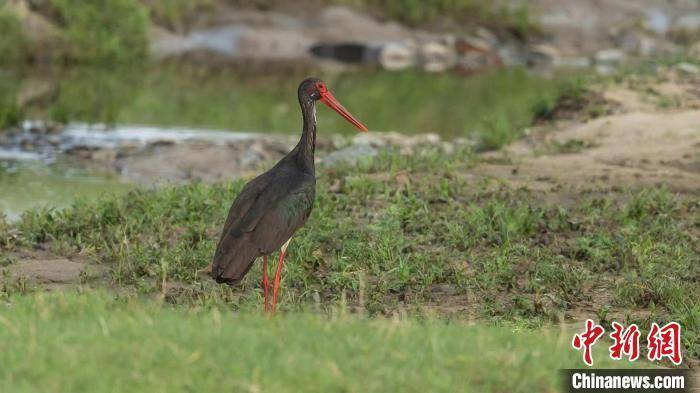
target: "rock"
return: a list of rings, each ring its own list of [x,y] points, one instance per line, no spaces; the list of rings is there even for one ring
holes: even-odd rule
[[[149,37],[149,54],[155,59],[161,59],[181,54],[189,50],[186,37],[174,34],[167,30],[155,25],[149,27],[148,35]]]
[[[400,42],[408,39],[413,35],[411,31],[396,23],[382,23],[369,16],[355,11],[347,7],[339,6],[330,6],[321,11],[319,15],[314,17],[309,24],[309,32],[318,40],[341,42],[362,42],[375,43]]]
[[[590,58],[583,56],[562,56],[562,55],[559,49],[552,45],[546,44],[540,44],[532,47],[530,52],[528,55],[528,64],[536,68],[543,67],[568,68],[586,68],[591,66],[592,62]]]
[[[499,43],[498,37],[492,32],[487,29],[482,27],[478,27],[475,32],[476,36],[484,43],[489,50],[493,50],[498,47]]]
[[[384,134],[374,133],[362,133],[355,136],[352,141],[354,145],[362,145],[375,147],[379,148],[383,148],[387,147],[389,143],[387,139],[393,139],[391,133]],[[399,134],[395,135],[398,136]]]
[[[654,9],[648,12],[646,21],[645,21],[644,25],[647,29],[652,31],[659,35],[664,35],[668,32],[670,24],[669,16],[661,10],[657,9]]]
[[[503,65],[511,67],[514,66],[526,66],[528,61],[527,56],[527,47],[521,43],[511,42],[500,45],[496,51],[496,56]]]
[[[470,52],[487,52],[491,51],[496,45],[486,39],[480,37],[463,36],[456,38],[454,45],[456,51],[458,55],[462,55],[466,54]]]
[[[587,68],[592,65],[592,61],[590,58],[581,56],[583,57],[562,57],[557,60],[554,65],[555,67],[570,68]]]
[[[676,69],[681,72],[685,74],[690,74],[694,75],[700,73],[700,68],[697,66],[693,64],[683,62],[685,63],[680,63],[675,66]]]
[[[488,40],[480,38],[470,37],[460,37],[455,40],[454,44],[457,55],[456,73],[463,75],[469,75],[489,69],[501,67],[503,63],[498,55],[492,48],[494,48]]]
[[[172,34],[162,29],[152,29],[150,49],[152,55],[160,59],[177,56],[181,56],[189,53],[204,52],[212,53],[226,59],[237,60],[309,60],[309,50],[313,42],[310,38],[298,31],[272,28],[252,28],[240,25],[228,25],[212,28],[192,31],[188,36],[181,36]]]
[[[455,70],[458,74],[466,76],[492,69],[499,68],[503,65],[499,57],[494,54],[472,52],[464,56],[461,56],[458,61]]]
[[[542,67],[552,67],[559,63],[561,57],[560,53],[558,49],[552,45],[548,44],[539,44],[537,45],[533,45],[528,56],[528,63],[537,68]]]
[[[596,71],[603,75],[608,75],[613,73],[623,62],[626,56],[625,56],[624,52],[618,49],[611,48],[598,51],[595,56],[596,66]]]
[[[442,147],[443,143],[439,135],[430,133],[411,136],[395,132],[387,132],[385,133],[368,133],[358,134],[353,140],[353,144],[373,147],[379,149],[390,148],[397,148],[403,154],[412,154],[417,147],[424,147],[428,146],[437,147]]]
[[[270,29],[254,29],[241,34],[237,46],[238,55],[243,58],[250,59],[282,60],[303,59],[308,58],[309,49],[313,41],[301,33],[292,30]]]
[[[673,24],[673,31],[679,31],[694,32],[700,30],[700,13],[693,13],[680,16]]]
[[[625,53],[621,50],[614,48],[611,48],[598,51],[595,56],[596,64],[600,65],[617,66],[621,65],[625,58]]]
[[[438,42],[429,42],[420,46],[418,51],[419,61],[422,69],[429,72],[442,72],[454,66],[456,58],[456,55],[452,47],[446,44]]]
[[[356,164],[359,160],[373,157],[379,154],[379,150],[368,145],[362,144],[355,144],[336,151],[330,154],[323,159],[322,163],[327,166],[337,165],[339,163],[345,163]]]
[[[417,55],[415,46],[411,44],[395,43],[391,42],[380,47],[378,57],[378,62],[384,69],[391,70],[400,70],[415,66],[417,63]]]

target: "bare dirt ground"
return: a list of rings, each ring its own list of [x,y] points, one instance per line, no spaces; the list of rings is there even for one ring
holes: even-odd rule
[[[484,155],[484,162],[475,168],[475,173],[505,180],[516,186],[527,186],[533,189],[553,191],[562,186],[588,189],[618,187],[664,186],[676,192],[687,193],[700,193],[700,108],[700,84],[691,81],[671,80],[653,86],[617,87],[605,92],[604,98],[617,106],[616,113],[591,120],[565,122],[535,128],[528,137],[509,146],[501,151]]]
[[[83,258],[77,257],[69,259],[62,257],[58,257],[47,252],[35,251],[29,252],[25,251],[14,255],[16,262],[9,265],[5,273],[14,285],[19,286],[38,287],[48,291],[53,291],[71,289],[92,279],[104,277],[106,270],[101,266],[84,261]]]

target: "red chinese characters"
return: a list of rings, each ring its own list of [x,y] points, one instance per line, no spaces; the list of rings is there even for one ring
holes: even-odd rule
[[[591,348],[604,333],[604,328],[601,326],[596,324],[589,318],[586,322],[586,327],[583,333],[574,335],[572,342],[572,345],[575,349],[584,351],[583,356],[584,361],[588,366],[592,366],[593,362],[591,352]]]
[[[612,322],[612,326],[614,330],[610,335],[614,343],[609,348],[610,358],[616,360],[622,359],[623,355],[627,356],[630,362],[638,359],[640,354],[639,343],[640,336],[641,334],[637,325],[633,324],[626,329],[620,324],[616,322]]]
[[[656,323],[652,323],[647,338],[647,358],[651,361],[658,361],[667,358],[676,365],[680,365],[682,361],[681,342],[681,325],[676,322],[670,322],[662,327]],[[636,361],[640,356],[640,341],[641,333],[639,327],[635,324],[631,324],[626,328],[618,322],[612,322],[613,331],[609,335],[613,343],[608,347],[611,360],[620,360],[625,356],[630,361]],[[605,332],[603,327],[588,319],[585,324],[585,331],[574,335],[572,342],[573,349],[583,350],[583,360],[589,366],[593,366],[592,348]]]
[[[647,337],[648,357],[649,361],[661,360],[666,357],[677,366],[682,362],[682,357],[680,347],[680,336],[681,326],[676,322],[671,322],[661,327],[656,323],[652,323],[650,331]]]

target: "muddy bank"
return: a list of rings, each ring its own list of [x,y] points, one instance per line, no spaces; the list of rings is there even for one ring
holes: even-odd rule
[[[700,194],[700,93],[697,75],[690,76],[679,69],[653,76],[636,76],[614,86],[607,86],[599,92],[601,101],[606,103],[607,109],[580,107],[581,111],[571,118],[569,114],[562,119],[533,128],[527,136],[499,151],[482,155],[483,161],[474,170],[475,174],[494,177],[522,187],[550,191],[554,194],[563,187],[585,192],[598,188],[615,188],[662,187],[681,193]],[[610,112],[600,117],[599,112]]]
[[[211,182],[251,176],[278,160],[290,151],[298,141],[298,135],[269,134],[178,128],[164,128],[128,125],[109,127],[102,125],[69,124],[64,127],[44,122],[25,122],[21,127],[0,135],[0,157],[17,160],[39,160],[49,164],[59,162],[72,164],[84,169],[97,170],[116,174],[126,180],[142,184],[169,182],[200,181]],[[409,136],[396,133],[368,133],[352,137],[319,135],[317,143],[317,163],[321,165],[336,165],[347,162],[352,163],[365,158],[375,156],[383,150],[397,150],[404,154],[413,154],[418,148],[434,147],[450,153],[460,146],[473,145],[473,141],[462,139],[445,141],[435,134]]]

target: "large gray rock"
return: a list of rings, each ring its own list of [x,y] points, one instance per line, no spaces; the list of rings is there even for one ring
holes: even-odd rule
[[[697,66],[693,64],[685,62],[676,65],[676,69],[682,73],[691,75],[695,75],[700,73],[700,67]]]
[[[614,48],[609,48],[597,52],[595,57],[596,61],[596,64],[602,65],[617,66],[621,65],[625,58],[625,54],[622,50]]]
[[[400,42],[410,39],[414,32],[394,22],[381,22],[365,14],[360,13],[346,7],[338,6],[332,6],[324,9],[307,24],[307,33],[319,40],[330,42],[362,42],[373,43]]]
[[[157,58],[164,58],[181,55],[192,52],[205,51],[227,58],[239,60],[303,60],[309,58],[309,49],[313,41],[298,31],[273,28],[252,28],[240,25],[241,26],[224,26],[215,28],[196,30],[185,36],[164,33],[163,31],[154,30],[151,36],[151,54]]]
[[[613,73],[624,61],[626,56],[622,50],[614,48],[611,48],[598,51],[595,56],[596,67],[596,71],[601,74],[606,75]]]
[[[684,31],[693,32],[700,30],[700,13],[694,13],[690,14],[683,15],[678,18],[673,25],[673,30],[680,30]]]
[[[223,59],[236,60],[305,61],[311,60],[311,48],[320,45],[329,45],[335,43],[354,43],[375,49],[388,42],[409,42],[416,33],[395,23],[385,23],[343,7],[327,7],[316,14],[303,17],[282,14],[273,11],[241,10],[226,8],[218,10],[218,14],[205,25],[196,26],[187,34],[177,34],[163,29],[153,28],[150,33],[151,53],[155,58],[165,58],[186,55],[190,53],[211,53]]]
[[[326,166],[333,166],[342,163],[347,163],[354,164],[364,159],[372,158],[379,154],[379,150],[369,145],[363,144],[354,144],[331,153],[322,160],[322,163]]]

